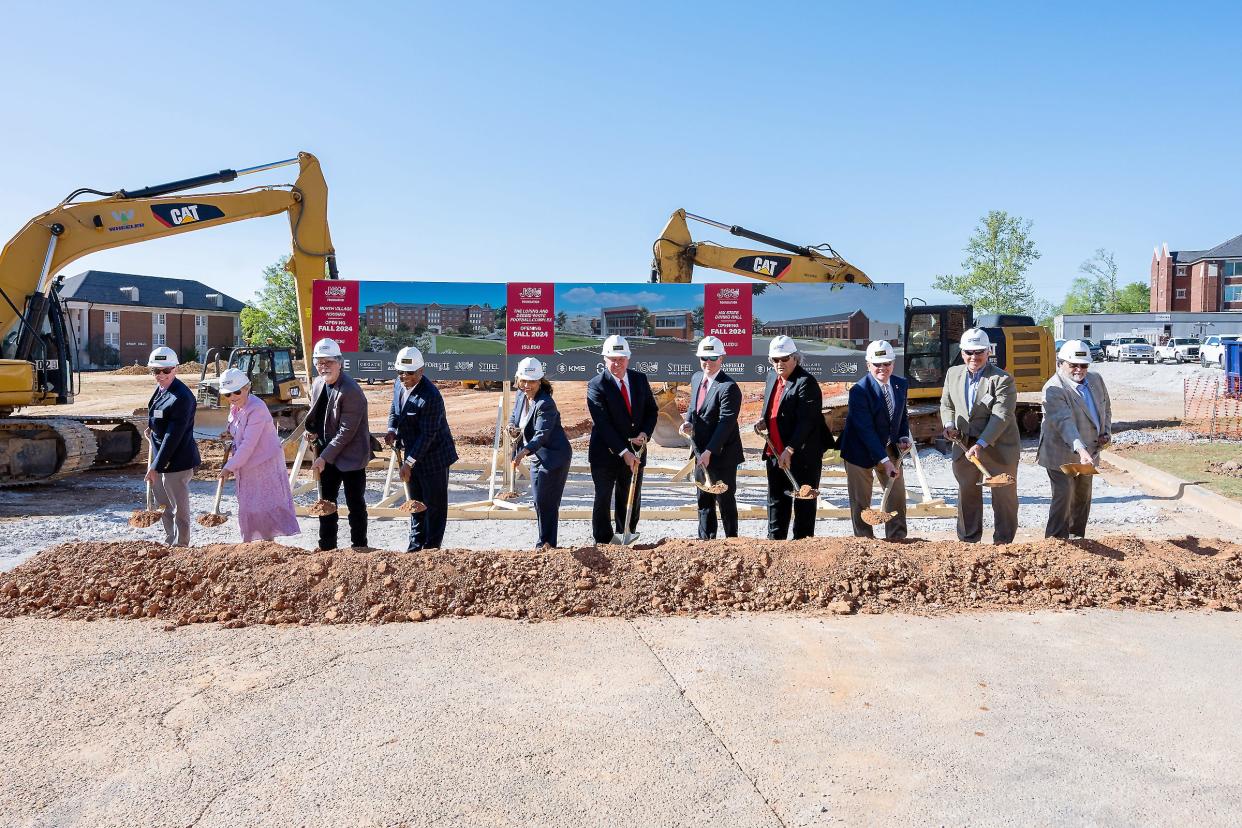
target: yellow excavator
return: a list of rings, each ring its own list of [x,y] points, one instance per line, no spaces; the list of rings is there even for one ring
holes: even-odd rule
[[[981,326],[994,344],[994,362],[1014,376],[1018,393],[1037,394],[1055,370],[1055,349],[1050,331],[1024,316],[983,316],[976,319],[971,305],[926,305],[916,299],[906,301],[903,336],[905,371],[909,386],[910,423],[914,440],[927,441],[940,434],[939,403],[946,371],[958,358],[958,341],[964,329]],[[862,271],[843,259],[830,245],[803,246],[679,210],[673,213],[653,247],[652,282],[689,283],[696,265],[752,278],[769,283],[873,284],[872,280]],[[783,252],[736,249],[691,239],[687,218],[775,248]],[[681,417],[676,404],[676,385],[669,383],[656,394],[661,411],[655,438],[662,446],[675,439]],[[1037,398],[1019,398],[1017,415],[1021,432],[1028,435],[1039,433],[1042,415]],[[839,394],[824,400],[824,415],[833,433],[839,433],[846,419],[848,394]]]
[[[327,188],[316,157],[300,152],[297,157],[239,170],[228,169],[178,181],[131,190],[103,191],[85,188],[73,191],[59,205],[29,221],[0,251],[0,486],[42,482],[64,478],[96,465],[121,465],[135,460],[143,446],[137,423],[131,417],[13,416],[16,411],[68,405],[74,401],[76,345],[59,292],[64,266],[90,253],[248,219],[287,213],[292,231],[292,255],[288,266],[294,277],[303,343],[310,325],[311,283],[318,279],[339,277],[327,222]],[[184,195],[184,191],[234,180],[238,177],[295,164],[300,170],[292,185],[263,186],[240,191]]]

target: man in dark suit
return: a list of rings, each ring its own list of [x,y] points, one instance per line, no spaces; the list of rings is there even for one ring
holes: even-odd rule
[[[873,479],[882,466],[883,484],[890,488],[885,508],[898,513],[885,525],[885,538],[889,540],[904,539],[907,535],[905,483],[901,465],[901,452],[911,447],[907,409],[907,381],[893,374],[895,351],[888,341],[878,340],[869,345],[866,354],[868,373],[850,388],[847,419],[838,443],[845,466],[853,532],[856,537],[874,537],[873,527],[861,518],[862,511],[871,507]]]
[[[602,354],[605,360],[606,370],[592,379],[587,386],[587,405],[593,421],[588,456],[595,490],[592,523],[593,536],[596,543],[609,543],[614,534],[623,534],[631,478],[637,476],[637,487],[629,530],[633,533],[638,523],[641,494],[642,470],[646,458],[639,459],[638,451],[647,441],[657,422],[657,408],[647,377],[642,373],[628,369],[631,351],[627,341],[617,334],[606,338]]]
[[[744,461],[738,424],[742,395],[737,383],[722,370],[722,360],[726,353],[723,343],[715,336],[707,336],[700,342],[697,351],[702,370],[694,374],[691,381],[691,401],[681,431],[693,441],[696,461],[696,479],[705,469],[713,483],[724,483],[729,489],[718,496],[698,489],[697,501],[699,518],[698,535],[699,539],[714,539],[717,535],[717,505],[726,537],[738,537],[738,515],[735,495],[738,466]]]
[[[765,447],[764,456],[767,461],[769,539],[785,539],[789,536],[791,511],[793,516],[792,535],[794,540],[814,535],[818,498],[794,499],[785,494],[791,488],[784,470],[789,469],[799,487],[806,485],[817,490],[821,479],[823,453],[834,445],[822,413],[822,392],[816,380],[801,366],[796,344],[789,336],[779,335],[769,344],[769,361],[772,367],[768,374],[761,420],[755,424],[756,431],[766,434],[772,447]]]
[[[356,382],[343,371],[343,359],[338,343],[326,337],[315,344],[312,355],[319,376],[313,383],[306,429],[308,437],[315,445],[317,456],[311,468],[319,474],[320,498],[335,503],[344,486],[352,548],[359,551],[370,550],[367,542],[366,467],[372,456],[366,397]],[[337,548],[339,515],[334,512],[320,517],[319,550],[329,550]]]
[[[401,462],[400,473],[410,500],[422,502],[427,508],[424,512],[412,513],[407,552],[441,548],[447,521],[449,467],[459,459],[446,417],[443,399],[436,385],[424,376],[424,357],[417,348],[410,346],[400,350],[394,362],[399,381],[395,386],[384,442],[386,446],[396,445]]]
[[[150,461],[145,480],[150,483],[154,500],[164,507],[161,517],[167,544],[175,546],[188,546],[190,531],[189,482],[201,461],[194,435],[196,400],[192,391],[174,375],[179,361],[175,350],[162,345],[151,352],[148,363],[158,387],[148,402],[148,434],[151,442]]]

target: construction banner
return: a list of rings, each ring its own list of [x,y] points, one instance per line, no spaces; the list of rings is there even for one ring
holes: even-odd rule
[[[362,380],[391,379],[395,352],[411,344],[423,351],[429,374],[435,378],[497,380],[507,378],[520,358],[534,355],[544,362],[549,379],[587,380],[602,369],[601,346],[606,337],[617,333],[627,338],[633,354],[631,366],[657,381],[685,381],[699,368],[694,346],[705,334],[719,337],[726,347],[725,370],[741,382],[766,379],[768,343],[779,334],[795,338],[805,367],[822,381],[853,381],[865,372],[864,352],[868,342],[883,338],[896,346],[901,373],[904,305],[902,284],[855,285],[716,283],[669,284],[633,283],[474,282],[320,281],[315,283],[313,338],[332,337],[342,345],[348,373]]]

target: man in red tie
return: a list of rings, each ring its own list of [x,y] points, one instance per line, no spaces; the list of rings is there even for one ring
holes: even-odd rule
[[[605,341],[602,353],[607,370],[592,379],[587,386],[587,405],[593,421],[588,456],[595,491],[592,518],[593,537],[596,543],[610,543],[614,534],[623,535],[630,481],[637,474],[637,487],[629,532],[635,532],[639,516],[643,460],[639,456],[639,450],[647,441],[657,422],[657,407],[647,378],[643,373],[628,369],[631,352],[625,337],[611,335]]]
[[[738,424],[742,395],[737,383],[722,369],[725,350],[723,343],[715,336],[707,336],[700,342],[697,351],[702,371],[694,374],[691,381],[691,398],[693,403],[686,413],[680,433],[693,439],[696,462],[695,477],[707,474],[713,483],[724,483],[729,489],[719,495],[698,490],[697,502],[699,517],[698,538],[713,539],[717,537],[716,510],[718,506],[725,537],[738,537],[738,515],[735,494],[738,467],[744,460]]]
[[[835,445],[822,413],[822,392],[816,380],[801,366],[796,344],[790,337],[782,335],[774,338],[769,346],[769,360],[771,364],[764,397],[763,418],[753,426],[757,432],[767,435],[771,448],[765,446],[764,455],[767,462],[769,539],[786,539],[789,535],[791,511],[793,520],[792,537],[797,539],[814,535],[817,499],[794,499],[789,496],[790,484],[784,470],[789,470],[797,484],[818,488],[821,479],[823,453]]]

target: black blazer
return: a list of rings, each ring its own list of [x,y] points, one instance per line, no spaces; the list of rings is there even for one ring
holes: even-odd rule
[[[195,468],[200,465],[201,460],[194,436],[194,423],[196,408],[196,397],[182,381],[174,377],[167,390],[157,388],[148,402],[148,425],[151,431],[154,448],[151,467],[159,473],[179,472]]]
[[[822,454],[835,445],[822,413],[822,393],[816,380],[799,364],[791,374],[786,384],[777,412],[777,430],[783,447],[792,447],[794,451],[794,462],[822,462]],[[778,372],[774,368],[768,374],[761,414],[762,421],[766,424],[771,405],[771,399],[778,377]]]
[[[560,420],[559,412],[549,392],[542,389],[531,402],[523,392],[519,391],[509,423],[521,429],[521,439],[514,441],[514,454],[525,449],[531,457],[532,464],[537,464],[548,470],[559,469],[570,462],[572,455],[571,447]],[[526,403],[534,407],[530,412],[523,411]],[[524,425],[520,414],[527,414]]]
[[[628,441],[642,432],[651,437],[657,421],[657,407],[646,375],[633,370],[626,370],[631,399],[631,409],[628,413],[616,381],[608,373],[599,374],[589,381],[587,389],[587,404],[593,422],[588,457],[590,463],[617,460],[623,451],[633,449]]]
[[[404,388],[398,379],[395,384],[388,422],[388,429],[396,433],[397,445],[403,451],[402,460],[415,459],[415,468],[429,472],[439,472],[458,460],[455,444],[447,422],[442,396],[435,384],[424,376],[410,392],[404,406],[399,405]]]
[[[702,371],[695,373],[691,381],[690,407],[687,411],[686,420],[693,428],[692,441],[699,452],[708,451],[712,453],[712,466],[716,463],[738,465],[744,460],[738,422],[742,399],[740,388],[731,377],[721,370],[712,381],[701,409],[695,407],[704,375]]]

